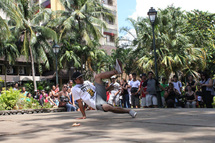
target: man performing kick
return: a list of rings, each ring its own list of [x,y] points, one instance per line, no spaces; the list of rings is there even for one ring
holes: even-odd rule
[[[135,118],[137,114],[135,111],[131,110],[124,109],[119,107],[114,107],[106,102],[106,90],[103,82],[102,79],[107,79],[116,74],[118,74],[122,73],[122,69],[121,62],[118,60],[116,60],[116,63],[115,70],[98,74],[95,77],[95,86],[91,84],[90,85],[88,81],[85,85],[83,78],[83,74],[82,74],[79,72],[75,72],[72,76],[73,80],[77,83],[76,84],[72,89],[72,93],[74,97],[74,101],[75,99],[77,101],[81,112],[83,116],[84,117],[78,118],[81,119],[86,119],[86,116],[82,101],[83,101],[88,105],[93,108],[99,110],[106,112],[111,111],[109,112],[118,113],[127,113],[134,118]]]

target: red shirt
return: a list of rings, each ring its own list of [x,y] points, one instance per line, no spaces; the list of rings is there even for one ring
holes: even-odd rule
[[[146,97],[146,94],[143,92],[146,92],[147,88],[147,86],[143,87],[143,90],[141,94],[142,94],[142,97]],[[144,83],[143,79],[140,84],[140,88],[141,88],[143,83]]]
[[[110,92],[108,91],[106,91],[107,101],[109,100],[110,96]]]

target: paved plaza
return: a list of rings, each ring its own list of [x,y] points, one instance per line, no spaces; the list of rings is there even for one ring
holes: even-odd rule
[[[87,111],[87,119],[83,120],[79,120],[75,119],[82,116],[80,112],[69,112],[48,113],[17,115],[12,115],[0,116],[0,142],[11,143],[19,143],[23,142],[30,143],[54,143],[77,142],[82,142],[86,143],[91,142],[110,142],[114,143],[123,142],[135,142],[139,143],[143,142],[149,143],[153,142],[172,143],[176,142],[179,143],[215,143],[215,109],[137,109],[138,114],[137,118],[133,119],[127,114],[120,114],[106,113],[98,111]],[[72,123],[81,123],[81,126],[77,127],[72,127]]]

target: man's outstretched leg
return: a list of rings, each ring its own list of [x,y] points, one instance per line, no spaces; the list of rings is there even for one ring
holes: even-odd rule
[[[121,108],[119,107],[114,107],[108,104],[103,104],[102,107],[104,110],[105,111],[109,111],[115,113],[126,113],[130,114],[133,118],[135,118],[137,114],[135,111]]]
[[[102,81],[102,79],[107,79],[116,74],[121,74],[122,72],[122,67],[121,63],[117,58],[116,63],[115,70],[102,73],[96,75],[95,78],[95,82],[99,84],[103,84]]]

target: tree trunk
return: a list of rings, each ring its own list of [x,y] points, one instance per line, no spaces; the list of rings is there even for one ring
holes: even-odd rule
[[[81,73],[83,73],[83,56],[81,56]]]
[[[31,59],[32,73],[34,86],[34,91],[38,90],[37,89],[37,87],[35,77],[35,73],[34,60],[32,50],[30,45],[29,47]]]
[[[7,85],[6,80],[7,82],[6,78],[7,80],[7,61],[5,57],[5,79],[4,86],[5,84],[5,89],[6,91]]]

